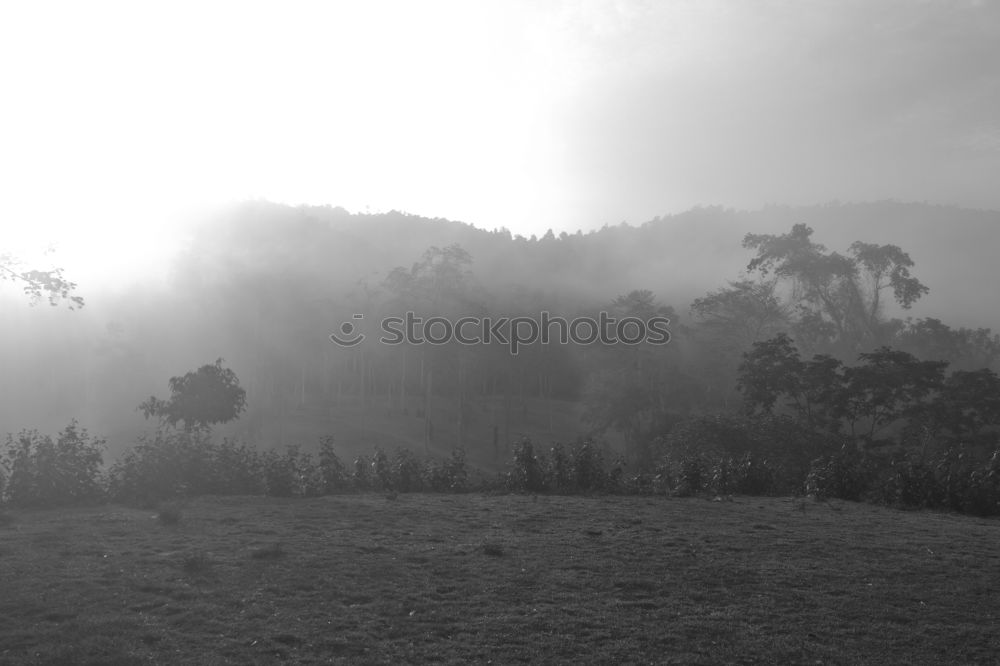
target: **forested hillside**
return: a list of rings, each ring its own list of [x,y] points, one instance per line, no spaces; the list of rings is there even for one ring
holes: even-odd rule
[[[544,441],[596,436],[635,456],[679,421],[697,415],[740,412],[744,402],[736,381],[742,354],[776,333],[789,332],[805,355],[828,352],[849,365],[881,345],[907,350],[923,360],[947,360],[959,368],[997,367],[997,342],[992,332],[1000,295],[990,287],[1000,232],[1000,213],[896,202],[740,211],[709,207],[652,220],[640,226],[610,225],[598,231],[527,238],[458,222],[400,213],[352,214],[335,207],[295,207],[249,201],[205,222],[186,243],[165,286],[139,285],[112,293],[88,293],[84,311],[28,308],[6,293],[1,428],[6,433],[26,427],[54,428],[73,417],[111,438],[111,448],[125,447],[139,430],[150,427],[134,409],[149,395],[162,393],[168,378],[222,357],[248,389],[248,411],[228,432],[260,445],[313,444],[319,434],[332,434],[347,447],[406,445],[441,452],[460,445],[486,459],[496,458],[524,434]],[[428,317],[538,317],[544,311],[570,319],[606,312],[622,317],[668,316],[671,339],[668,345],[527,344],[515,356],[505,344],[382,344],[377,341],[379,319],[409,311]],[[801,247],[814,256],[854,257],[859,304],[873,307],[867,324],[837,319],[836,306],[801,290],[815,277],[843,298],[844,278],[807,274],[821,265],[768,272],[747,267],[765,246],[744,246],[747,235],[791,239],[797,224],[810,231]],[[896,247],[894,258],[925,289],[903,300],[849,249],[856,240],[877,248]],[[343,348],[328,338],[346,322],[356,322],[370,337],[358,348]]]

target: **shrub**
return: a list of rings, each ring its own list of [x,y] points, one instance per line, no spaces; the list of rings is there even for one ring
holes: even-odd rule
[[[145,506],[155,506],[160,500],[206,493],[211,484],[211,444],[208,431],[204,429],[179,431],[161,426],[152,436],[143,435],[135,447],[126,452],[111,468],[108,481],[109,493],[113,500]]]
[[[255,494],[265,492],[262,458],[245,444],[226,439],[220,444],[213,443],[208,428],[179,430],[162,426],[151,436],[145,435],[112,466],[108,478],[108,493],[115,501],[150,506],[169,498],[208,494]]]
[[[373,454],[371,461],[372,480],[379,490],[385,491],[393,489],[392,467],[388,457],[381,448],[376,447]]]
[[[1000,447],[994,451],[989,460],[973,471],[970,478],[970,492],[966,510],[977,515],[990,516],[1000,515]]]
[[[605,469],[604,454],[592,440],[584,440],[568,450],[562,444],[556,443],[550,449],[548,456],[536,455],[531,441],[526,438],[514,446],[512,469],[505,477],[504,484],[509,490],[539,492],[548,490],[567,493],[623,489],[624,461],[617,461],[618,466],[613,476]]]
[[[391,462],[391,478],[390,487],[399,492],[421,492],[424,488],[424,474],[423,465],[410,450],[403,448],[397,449]]]
[[[320,439],[319,458],[319,474],[323,493],[328,494],[344,491],[349,487],[350,477],[346,468],[334,451],[334,440],[332,436],[325,436]]]
[[[452,451],[450,458],[440,462],[429,460],[424,469],[424,482],[426,487],[433,492],[465,492],[468,488],[469,478],[464,449],[457,448]]]
[[[283,454],[271,449],[262,456],[264,483],[268,495],[278,497],[294,497],[314,496],[322,494],[324,485],[321,472],[314,463],[310,454],[301,452],[297,446],[288,446]]]
[[[768,415],[745,418],[723,415],[697,417],[677,424],[665,438],[657,441],[654,447],[659,455],[659,459],[675,463],[698,453],[720,466],[725,458],[731,458],[729,466],[739,467],[741,458],[748,454],[752,455],[750,461],[754,464],[766,462],[767,474],[773,474],[773,488],[767,493],[792,492],[801,489],[810,470],[812,461],[837,450],[839,443],[827,434],[811,430],[804,425],[788,417]],[[724,475],[730,470],[712,470]]]
[[[452,492],[464,492],[468,490],[469,480],[469,475],[464,448],[457,448],[452,451],[451,457],[444,464],[445,474],[448,484],[448,489]]]
[[[978,465],[976,460],[966,448],[962,446],[946,448],[937,459],[934,472],[939,488],[940,496],[943,507],[958,511],[969,511],[975,503],[977,469]]]
[[[0,462],[7,475],[6,484],[0,484],[5,501],[17,506],[55,506],[100,500],[103,496],[100,474],[104,441],[90,436],[86,430],[79,427],[73,420],[53,441],[51,437],[41,435],[36,431],[23,431],[15,438],[9,434]]]
[[[739,458],[723,457],[713,467],[711,487],[716,494],[768,495],[778,494],[779,489],[779,480],[780,475],[777,469],[770,463],[766,459],[749,452]]]
[[[872,478],[877,475],[878,465],[873,457],[864,455],[854,444],[849,442],[833,455],[819,458],[813,462],[805,482],[806,494],[818,497],[827,497],[855,501],[859,501],[872,487]]]
[[[354,487],[359,490],[368,490],[373,487],[372,476],[372,461],[366,456],[362,455],[355,458],[354,463],[354,468],[351,477]]]
[[[920,455],[913,453],[899,457],[892,462],[879,488],[880,492],[879,499],[893,505],[903,507],[948,509],[961,512],[987,516],[1000,514],[1000,449],[987,459],[981,455],[977,457],[970,448],[961,445],[938,450],[930,455]]]
[[[644,473],[636,473],[638,474],[623,475],[616,480],[614,488],[615,492],[630,495],[643,495],[666,494],[671,487],[660,474]]]
[[[584,440],[574,448],[571,458],[571,467],[573,484],[577,490],[586,492],[604,490],[610,486],[609,474],[605,471],[604,457],[601,451],[592,440]]]
[[[934,468],[921,458],[911,456],[892,461],[888,475],[879,486],[879,500],[892,505],[927,508],[941,505],[941,498]]]
[[[727,416],[719,415],[694,418],[675,425],[667,436],[659,444],[659,457],[671,457],[681,460],[699,454],[714,458],[729,453],[752,450],[755,446],[745,420]]]
[[[268,450],[262,456],[262,461],[264,482],[267,495],[277,497],[291,497],[294,493],[296,482],[296,471],[294,458],[288,450],[283,455],[274,450]]]
[[[256,450],[250,448],[244,443],[237,443],[227,438],[216,446],[209,445],[208,456],[210,462],[206,475],[206,493],[224,495],[259,494],[266,490],[262,474],[262,462]]]
[[[700,493],[707,489],[711,479],[710,466],[705,455],[697,453],[690,453],[681,457],[677,466],[679,471],[674,494],[680,497],[692,496]]]
[[[563,445],[555,442],[550,449],[549,454],[544,461],[545,468],[543,472],[545,479],[545,487],[558,492],[570,492],[574,490],[575,483],[572,474],[572,463],[571,456],[567,454]]]
[[[532,492],[539,492],[545,490],[545,477],[542,464],[535,455],[533,445],[529,439],[525,438],[514,445],[513,458],[513,469],[507,474],[507,487],[513,490]]]

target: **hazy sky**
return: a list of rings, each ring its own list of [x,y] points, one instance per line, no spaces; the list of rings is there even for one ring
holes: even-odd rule
[[[131,257],[106,258],[103,265],[136,264],[165,246],[166,229],[194,206],[257,197],[283,202],[341,205],[353,211],[396,209],[530,234],[642,221],[704,203],[754,209],[764,204],[897,199],[1000,208],[1000,2],[888,1],[541,1],[165,2],[47,2],[35,0],[0,4],[0,223],[5,244],[45,235],[96,258],[137,242]]]

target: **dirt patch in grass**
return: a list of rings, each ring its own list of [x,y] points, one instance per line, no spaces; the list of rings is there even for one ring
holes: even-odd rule
[[[1000,521],[931,513],[899,512],[866,505],[736,497],[733,502],[659,498],[400,495],[393,503],[374,495],[290,500],[259,498],[203,498],[186,505],[182,522],[165,530],[156,512],[110,507],[57,511],[18,511],[1,534],[0,663],[198,663],[202,664],[337,663],[685,663],[991,663],[1000,650]]]

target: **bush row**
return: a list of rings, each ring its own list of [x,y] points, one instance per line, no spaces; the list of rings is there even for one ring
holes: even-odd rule
[[[741,456],[715,455],[698,452],[689,452],[661,457],[650,470],[630,472],[623,458],[615,458],[609,466],[602,451],[591,441],[584,441],[569,449],[557,443],[546,452],[538,452],[528,439],[515,445],[510,471],[503,478],[506,490],[521,492],[547,492],[571,494],[598,492],[622,494],[669,494],[680,496],[703,494],[729,495],[734,494],[759,495],[776,495],[784,489],[780,470],[758,454],[747,452]]]
[[[864,451],[846,444],[840,451],[815,461],[805,482],[806,493],[817,496],[881,503],[904,508],[925,508],[950,510],[984,516],[1000,515],[1000,448],[987,457],[964,446],[956,446],[929,453],[899,453],[887,456]]]
[[[93,437],[73,421],[53,440],[49,435],[42,435],[36,430],[24,430],[16,436],[8,435],[4,448],[0,453],[0,501],[23,506],[53,506],[92,502],[104,498],[105,488],[101,475],[104,441]]]
[[[360,456],[347,466],[336,453],[332,436],[321,438],[317,457],[291,445],[283,451],[269,450],[262,453],[230,440],[214,443],[207,430],[161,430],[132,449],[111,467],[107,480],[108,498],[114,501],[135,504],[151,504],[168,497],[205,495],[262,494],[279,497],[300,497],[368,490],[403,492],[462,492],[468,489],[469,476],[463,451],[457,450],[446,460],[419,459],[407,449],[399,449],[391,456],[377,447],[371,456]]]
[[[321,438],[317,457],[292,445],[282,452],[271,450],[262,452],[231,440],[214,441],[207,429],[182,430],[166,428],[144,437],[107,470],[103,471],[103,440],[91,436],[74,422],[54,439],[31,430],[8,436],[0,455],[0,503],[23,507],[48,507],[110,501],[149,507],[165,499],[203,495],[265,494],[278,497],[311,496],[343,492],[373,490],[407,492],[462,492],[470,489],[470,475],[463,450],[455,450],[446,460],[422,460],[404,448],[390,456],[377,447],[371,456],[358,456],[349,467],[336,454],[332,437]]]
[[[887,455],[846,445],[803,466],[798,452],[790,460],[779,455],[782,449],[760,445],[752,432],[747,451],[712,445],[712,433],[732,436],[732,425],[715,420],[703,427],[689,426],[685,432],[698,434],[691,443],[674,438],[660,448],[656,464],[644,470],[630,470],[622,458],[610,459],[594,441],[581,441],[569,447],[557,443],[540,452],[527,438],[515,445],[508,470],[492,481],[468,467],[463,450],[456,450],[445,460],[422,459],[404,448],[389,454],[379,448],[346,464],[337,456],[332,437],[322,438],[316,456],[294,447],[261,452],[230,440],[214,441],[207,430],[163,429],[143,438],[104,473],[102,466],[103,442],[72,423],[54,439],[31,430],[8,436],[0,457],[0,502],[18,506],[56,506],[106,500],[148,506],[169,498],[202,495],[264,494],[283,497],[308,496],[357,491],[411,492],[458,492],[493,489],[515,492],[655,494],[772,495],[800,494],[883,503],[901,507],[938,508],[982,515],[1000,515],[1000,450],[987,457],[959,446],[932,453],[907,452]]]

